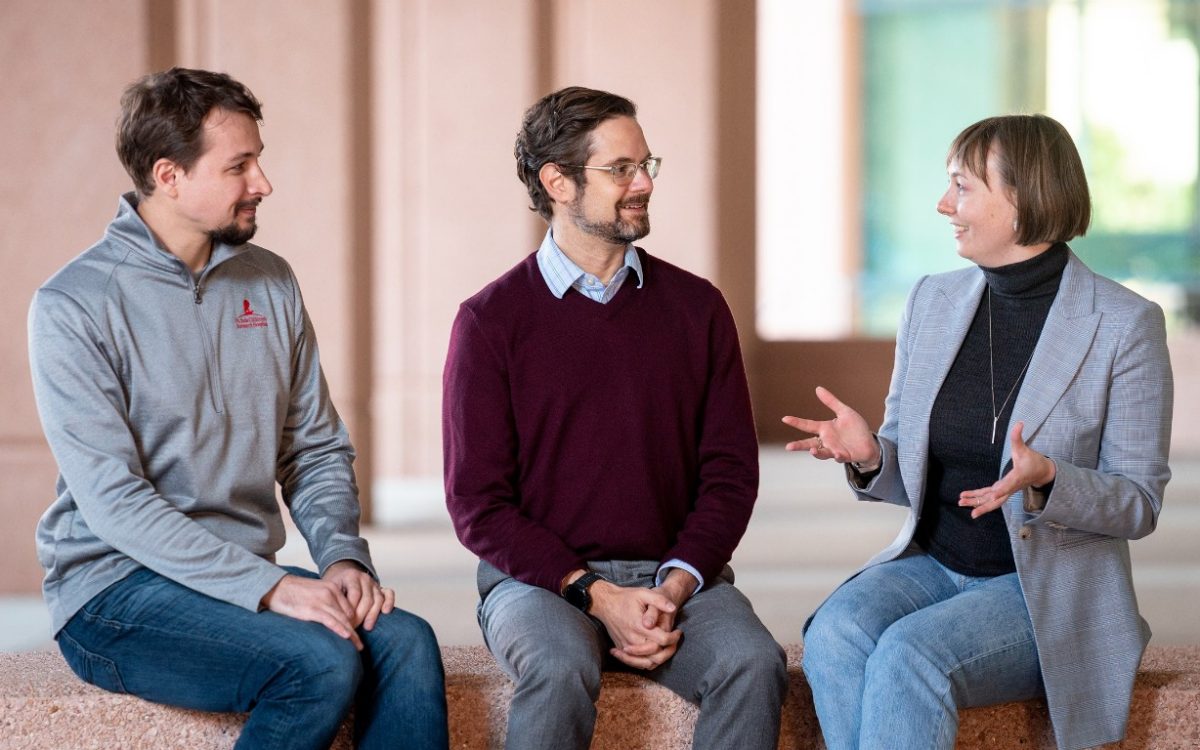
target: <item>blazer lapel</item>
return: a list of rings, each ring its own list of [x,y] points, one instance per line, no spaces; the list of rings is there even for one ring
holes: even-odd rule
[[[1071,384],[1092,345],[1102,315],[1094,310],[1094,275],[1072,252],[1064,271],[1059,291],[1049,311],[1023,383],[1014,406],[1009,429],[1018,421],[1024,421],[1023,438],[1027,443],[1034,439],[1045,420]],[[1001,467],[1006,466],[1010,457],[1011,445],[1006,438]]]
[[[935,297],[924,311],[909,360],[910,364],[904,392],[904,413],[900,434],[913,435],[913,440],[905,449],[907,461],[902,458],[900,468],[910,503],[919,512],[927,472],[929,420],[934,402],[962,345],[981,300],[985,282],[982,272],[952,276],[947,284],[938,290],[940,297]]]

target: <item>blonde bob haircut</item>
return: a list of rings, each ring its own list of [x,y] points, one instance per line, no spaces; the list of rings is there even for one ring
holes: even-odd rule
[[[1068,241],[1086,233],[1091,217],[1090,193],[1079,154],[1068,132],[1059,122],[1045,115],[1008,115],[984,119],[967,127],[953,141],[947,155],[947,165],[954,161],[987,184],[987,158],[994,151],[999,176],[1017,210],[1017,243],[1024,246]]]

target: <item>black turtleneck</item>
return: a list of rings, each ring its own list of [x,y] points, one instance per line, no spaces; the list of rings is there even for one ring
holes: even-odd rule
[[[1008,436],[1009,420],[1029,361],[1059,287],[1069,250],[1060,242],[1032,259],[996,268],[981,268],[988,283],[968,332],[932,408],[930,419],[928,471],[922,512],[914,540],[929,554],[948,568],[969,576],[995,576],[1015,571],[1011,545],[1000,509],[971,520],[970,509],[957,506],[960,492],[990,486],[1000,477],[1000,461]],[[989,371],[994,367],[995,408],[999,411],[995,443],[991,442],[993,418],[992,383]],[[989,297],[991,313],[991,366],[989,362]]]

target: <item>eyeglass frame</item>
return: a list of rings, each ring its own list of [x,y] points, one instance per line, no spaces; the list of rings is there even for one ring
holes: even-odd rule
[[[617,185],[627,185],[633,182],[639,169],[645,171],[651,180],[655,179],[661,168],[663,157],[652,155],[640,162],[626,161],[611,165],[585,165],[557,164],[557,166],[575,169],[589,169],[609,172],[610,176]],[[625,181],[618,177],[617,170],[625,168],[630,165],[636,167]]]

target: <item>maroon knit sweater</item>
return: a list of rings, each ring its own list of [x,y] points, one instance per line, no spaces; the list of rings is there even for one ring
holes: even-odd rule
[[[563,577],[589,560],[684,560],[711,582],[728,562],[747,525],[758,490],[758,454],[747,385],[735,325],[721,293],[709,282],[640,251],[645,277],[642,289],[630,278],[608,304],[601,305],[572,290],[559,300],[547,288],[533,254],[462,304],[453,327],[443,381],[443,442],[447,505],[460,541],[473,553],[520,581],[557,591]]]

